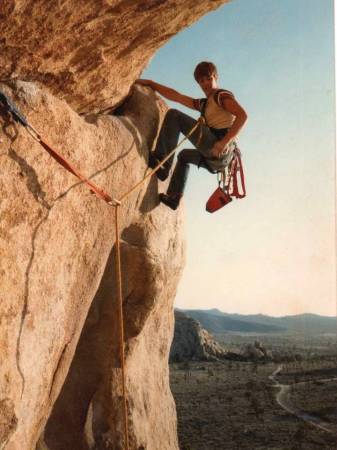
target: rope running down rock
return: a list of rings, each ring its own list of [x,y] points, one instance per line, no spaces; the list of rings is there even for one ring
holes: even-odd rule
[[[128,417],[127,407],[126,388],[125,353],[124,348],[124,327],[123,304],[122,281],[121,254],[120,247],[119,213],[123,201],[149,178],[159,170],[171,157],[182,143],[189,138],[194,131],[204,122],[202,116],[186,135],[168,155],[152,170],[141,180],[128,191],[123,194],[118,200],[112,197],[82,174],[49,145],[41,136],[26,120],[10,102],[7,106],[7,110],[12,116],[15,121],[20,123],[32,137],[35,140],[61,165],[67,170],[78,178],[99,198],[103,200],[109,205],[114,207],[115,211],[116,258],[115,272],[117,281],[118,313],[119,331],[119,349],[122,377],[123,404],[124,440],[124,449],[129,450]]]

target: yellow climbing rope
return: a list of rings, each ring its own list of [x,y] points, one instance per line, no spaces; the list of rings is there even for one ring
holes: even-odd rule
[[[115,204],[115,223],[116,247],[115,270],[117,283],[118,311],[119,335],[119,348],[122,377],[123,406],[124,418],[124,431],[125,449],[128,450],[129,448],[128,426],[128,422],[126,394],[126,377],[125,368],[124,345],[124,326],[123,307],[122,284],[122,273],[121,266],[120,245],[119,220],[119,212],[120,204]]]
[[[116,274],[117,282],[118,304],[119,328],[119,347],[122,376],[123,398],[124,420],[124,446],[125,450],[129,450],[128,419],[127,409],[126,388],[125,354],[124,349],[124,325],[123,304],[122,281],[122,277],[120,243],[119,220],[119,211],[123,201],[133,192],[142,185],[142,184],[162,167],[165,162],[173,155],[176,150],[185,140],[189,138],[192,134],[202,122],[200,118],[197,122],[186,135],[168,155],[152,170],[141,180],[128,191],[121,196],[119,200],[115,199],[111,202],[108,203],[115,208],[115,223],[116,245]]]

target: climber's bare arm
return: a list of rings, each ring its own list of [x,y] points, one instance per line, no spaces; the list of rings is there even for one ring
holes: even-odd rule
[[[175,90],[155,82],[151,80],[139,79],[135,83],[150,87],[157,92],[167,99],[181,104],[187,107],[192,109],[196,109],[194,105],[193,98],[181,94]]]

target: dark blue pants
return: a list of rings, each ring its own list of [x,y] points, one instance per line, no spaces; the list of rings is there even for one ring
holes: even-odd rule
[[[197,149],[187,149],[183,150],[178,154],[177,161],[167,192],[169,194],[183,194],[189,172],[190,164],[196,165],[200,167],[207,168],[207,159],[214,159],[210,152],[213,146],[218,139],[212,132],[208,126],[204,125],[199,125],[189,138],[189,140]],[[178,143],[179,135],[181,133],[186,136],[191,129],[195,125],[197,121],[189,116],[178,110],[174,109],[170,109],[165,116],[159,135],[154,153],[159,160],[163,160]],[[172,156],[164,166],[169,170],[173,163],[174,156]]]

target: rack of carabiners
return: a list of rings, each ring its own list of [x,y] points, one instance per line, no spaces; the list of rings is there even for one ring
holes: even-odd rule
[[[232,141],[230,145],[232,146],[232,152],[233,156],[229,164],[222,171],[218,171],[217,174],[218,185],[222,190],[230,195],[239,199],[246,197],[246,191],[242,160],[241,159],[241,153],[235,141]],[[238,182],[238,172],[240,176],[241,185],[241,189],[242,193],[240,193]]]
[[[32,137],[36,141],[63,167],[78,178],[99,198],[103,200],[110,206],[114,207],[115,213],[115,231],[116,241],[115,246],[116,262],[115,271],[117,283],[118,316],[119,336],[119,351],[122,379],[123,405],[124,445],[124,450],[129,450],[128,418],[126,388],[125,354],[124,347],[124,327],[123,304],[122,281],[122,274],[120,244],[119,215],[119,211],[122,206],[125,199],[163,166],[170,158],[176,150],[198,127],[201,122],[200,120],[193,126],[189,132],[163,160],[141,180],[129,190],[121,195],[119,199],[113,198],[102,189],[81,173],[46,142],[35,128],[28,122],[26,118],[18,109],[12,101],[7,95],[0,91],[0,105],[3,111],[12,117],[13,120],[23,126]]]

